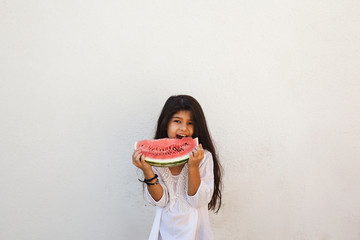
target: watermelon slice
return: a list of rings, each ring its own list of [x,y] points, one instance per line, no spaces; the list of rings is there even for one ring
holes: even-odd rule
[[[146,162],[153,166],[164,167],[170,167],[179,165],[183,164],[187,162],[192,151],[198,144],[198,138],[185,137],[181,139],[173,138],[172,139],[168,138],[149,140],[143,140],[135,143],[135,149],[138,149],[144,154]]]

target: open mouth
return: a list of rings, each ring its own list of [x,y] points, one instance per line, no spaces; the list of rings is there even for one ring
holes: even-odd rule
[[[184,137],[186,137],[186,135],[182,135],[178,134],[177,133],[176,138],[181,139]]]

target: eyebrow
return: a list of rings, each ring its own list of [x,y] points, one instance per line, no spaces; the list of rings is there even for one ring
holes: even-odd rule
[[[176,116],[171,117],[173,118],[182,119],[184,119],[180,117],[175,115]],[[192,117],[189,121],[193,121]]]

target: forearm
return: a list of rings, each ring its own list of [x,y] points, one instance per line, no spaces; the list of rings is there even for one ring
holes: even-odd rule
[[[188,195],[191,196],[195,195],[200,185],[201,181],[199,169],[199,167],[189,167],[188,172]]]
[[[161,185],[159,184],[155,184],[157,185],[147,185],[148,192],[149,192],[152,197],[155,201],[159,201],[163,195],[163,189]],[[148,169],[150,170],[144,171],[144,175],[145,179],[152,179],[155,175],[152,169]],[[156,183],[157,179],[155,179],[148,183],[152,184]]]

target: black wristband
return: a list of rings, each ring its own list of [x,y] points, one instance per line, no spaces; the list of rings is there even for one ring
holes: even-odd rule
[[[157,178],[155,183],[145,182],[147,185],[155,185],[159,184],[159,180]]]
[[[158,176],[156,173],[154,177],[150,179],[145,179],[144,177],[144,180],[137,179],[140,180],[138,181],[145,183],[149,185],[148,183],[152,181],[157,178],[158,178]],[[154,184],[149,184],[152,185],[156,185]]]

